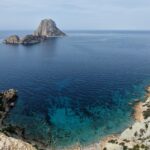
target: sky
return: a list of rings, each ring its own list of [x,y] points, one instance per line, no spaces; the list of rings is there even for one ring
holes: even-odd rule
[[[31,30],[36,29],[41,20],[42,19],[49,18],[53,19],[56,23],[58,27],[64,30],[150,30],[150,0],[0,0],[0,30]]]

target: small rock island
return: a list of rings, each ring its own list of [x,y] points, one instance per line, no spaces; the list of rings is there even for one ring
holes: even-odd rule
[[[30,35],[26,35],[25,37],[21,38],[17,35],[13,35],[5,39],[4,42],[6,44],[17,44],[30,45],[39,43],[46,40],[47,39],[51,37],[61,37],[67,35],[59,29],[56,24],[52,19],[45,19],[43,20],[42,20],[39,26],[35,32],[34,30],[34,33]]]
[[[65,33],[64,33],[57,27],[55,22],[51,19],[46,19],[42,20],[38,28],[33,34],[35,36],[46,37],[49,38],[47,37],[65,36]]]

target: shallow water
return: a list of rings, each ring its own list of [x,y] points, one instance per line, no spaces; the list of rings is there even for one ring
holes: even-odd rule
[[[144,94],[144,87],[150,83],[150,32],[132,32],[122,31],[118,32],[112,31],[69,31],[67,37],[61,38],[52,38],[40,44],[32,46],[15,46],[0,44],[0,90],[11,88],[16,88],[19,92],[19,97],[16,106],[11,112],[6,121],[6,123],[11,123],[26,128],[26,137],[40,140],[56,148],[67,146],[78,143],[85,145],[98,141],[104,136],[114,133],[118,133],[133,122],[131,115],[132,113],[132,107],[128,103],[133,101],[137,98],[142,98]],[[13,31],[0,32],[0,39],[14,32],[22,35],[27,32]]]

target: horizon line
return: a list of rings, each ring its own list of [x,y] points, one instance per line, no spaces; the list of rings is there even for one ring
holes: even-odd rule
[[[150,31],[150,29],[60,29],[63,31]],[[33,31],[36,29],[0,29],[0,31]]]

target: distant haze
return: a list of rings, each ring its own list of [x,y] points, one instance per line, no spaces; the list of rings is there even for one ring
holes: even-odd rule
[[[22,0],[0,0],[0,30],[32,30],[36,28],[39,23],[41,19],[50,18],[54,20],[57,24],[59,28],[66,30],[77,29],[77,30],[81,29],[88,30],[86,29],[101,30],[107,29],[112,30],[112,29],[117,30],[150,30],[150,0]]]

